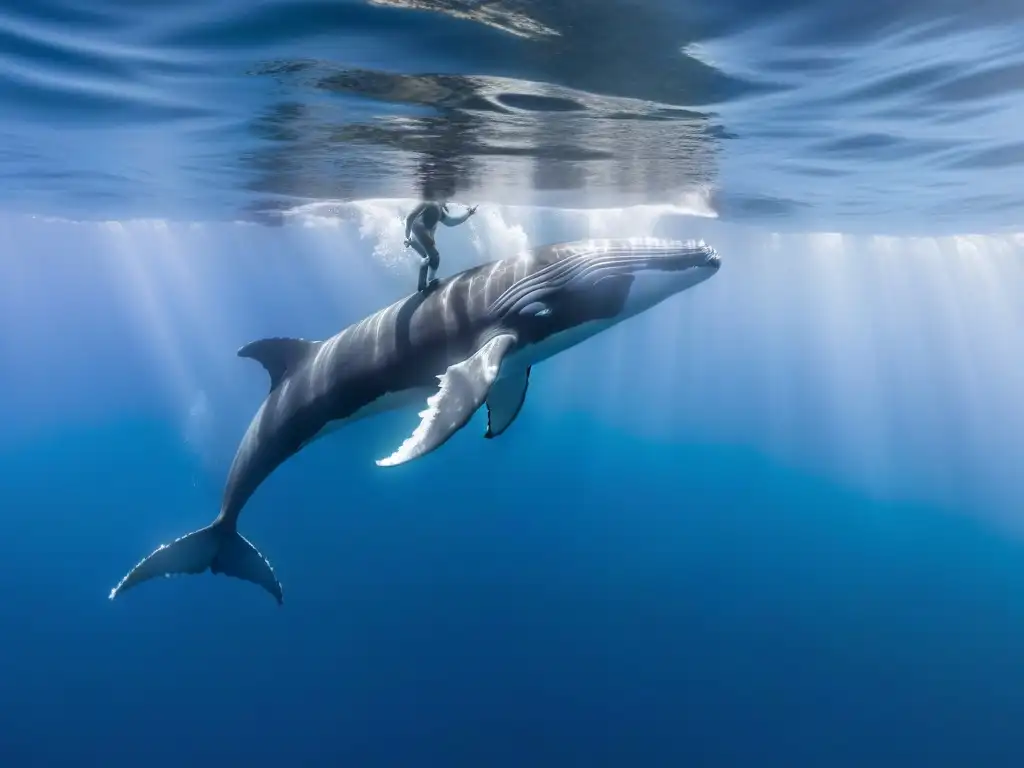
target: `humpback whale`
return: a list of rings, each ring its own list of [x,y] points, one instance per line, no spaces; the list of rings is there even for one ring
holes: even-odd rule
[[[253,582],[282,603],[283,589],[267,559],[237,531],[238,516],[251,496],[276,468],[307,445],[338,427],[375,414],[425,403],[417,427],[391,454],[376,461],[379,466],[396,466],[433,452],[460,430],[483,405],[487,411],[486,438],[495,438],[509,429],[525,403],[532,366],[717,274],[721,260],[715,250],[701,242],[639,238],[631,239],[589,239],[534,248],[515,257],[476,266],[437,283],[433,289],[406,297],[321,341],[270,337],[244,345],[236,354],[260,362],[269,376],[270,390],[242,438],[227,477],[219,514],[211,524],[160,547],[132,568],[109,594],[110,599],[152,578],[177,574],[219,573]]]

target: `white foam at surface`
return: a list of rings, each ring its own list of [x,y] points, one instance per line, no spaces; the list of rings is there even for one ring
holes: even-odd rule
[[[674,203],[613,208],[556,208],[541,206],[508,206],[480,203],[476,214],[463,225],[452,229],[438,226],[438,245],[446,271],[456,271],[480,262],[517,256],[540,242],[531,242],[529,233],[540,223],[553,220],[582,237],[633,237],[650,235],[662,219],[672,217],[716,218],[718,214],[710,207],[710,191],[701,189],[684,195]],[[306,228],[342,234],[350,227],[355,229],[361,242],[370,241],[369,253],[376,262],[395,272],[412,273],[419,265],[419,255],[404,246],[404,217],[419,201],[415,199],[381,198],[350,201],[321,201],[299,205],[283,213],[285,219]],[[464,242],[471,246],[470,254],[455,244]],[[455,200],[452,205],[457,208],[467,203]]]

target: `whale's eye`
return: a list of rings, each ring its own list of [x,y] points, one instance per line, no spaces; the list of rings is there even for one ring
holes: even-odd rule
[[[520,315],[525,316],[540,317],[544,317],[551,314],[551,308],[543,302],[537,301],[529,304],[520,311]]]

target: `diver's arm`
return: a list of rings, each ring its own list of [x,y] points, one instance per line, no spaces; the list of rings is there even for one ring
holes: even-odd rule
[[[467,208],[463,214],[456,216],[446,213],[442,213],[441,221],[448,227],[454,227],[463,223],[476,212],[477,206],[473,206],[468,208]]]
[[[427,203],[422,202],[406,217],[405,228],[405,236],[407,240],[410,237],[412,225],[416,218],[425,210]]]

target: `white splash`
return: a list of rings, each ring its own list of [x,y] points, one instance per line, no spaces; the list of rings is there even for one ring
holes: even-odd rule
[[[493,260],[518,256],[530,248],[530,241],[523,223],[513,212],[499,208],[479,209],[478,214],[466,222],[471,231],[471,242],[477,254],[488,260]]]
[[[568,223],[574,235],[556,240],[582,236],[615,238],[651,236],[662,219],[670,217],[718,218],[710,202],[710,190],[701,188],[687,193],[671,203],[610,208],[578,208],[572,209],[538,206],[511,206],[480,203],[476,214],[463,225],[452,229],[438,227],[438,246],[442,256],[442,272],[452,273],[483,262],[519,256],[534,245],[552,240],[539,234],[554,221],[560,227]],[[410,198],[379,198],[353,201],[324,201],[299,205],[285,212],[285,218],[305,228],[338,233],[339,239],[350,241],[350,235],[357,235],[360,243],[368,242],[366,253],[375,262],[394,272],[411,273],[419,266],[419,256],[405,245],[405,217],[420,201]],[[470,201],[452,201],[453,207],[460,208]]]

